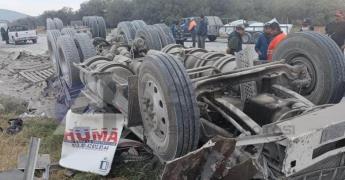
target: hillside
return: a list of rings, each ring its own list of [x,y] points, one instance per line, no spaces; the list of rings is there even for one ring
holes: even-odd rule
[[[0,20],[2,20],[13,21],[18,19],[27,17],[28,15],[14,11],[4,9],[0,9]]]

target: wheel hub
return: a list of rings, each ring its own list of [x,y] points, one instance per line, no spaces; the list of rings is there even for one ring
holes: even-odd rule
[[[301,87],[297,87],[296,91],[305,96],[310,95],[310,93],[312,93],[316,86],[317,78],[316,72],[314,66],[312,62],[309,58],[303,56],[299,56],[294,58],[289,61],[289,64],[294,65],[300,65],[305,67],[306,69],[306,73],[302,74],[302,77],[301,77],[303,84]]]
[[[161,92],[161,88],[152,80],[146,82],[144,93],[144,97],[142,98],[143,110],[142,108],[143,113],[144,127],[146,136],[152,140],[156,142],[165,142],[168,136],[168,125],[167,118],[168,120],[168,115],[166,107],[166,104]]]

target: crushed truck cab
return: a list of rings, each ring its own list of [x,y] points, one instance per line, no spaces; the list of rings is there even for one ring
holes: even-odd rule
[[[83,33],[61,35],[57,30],[48,32],[51,56],[54,60],[62,90],[65,94],[67,105],[78,105],[79,97],[87,98],[85,110],[100,109],[105,113],[120,113],[125,117],[124,126],[142,139],[162,162],[167,163],[167,168],[163,177],[194,178],[235,178],[239,171],[251,169],[250,175],[264,179],[293,178],[320,171],[323,177],[325,170],[344,166],[344,161],[323,162],[333,158],[338,160],[343,151],[342,139],[344,134],[342,111],[344,104],[330,105],[339,103],[342,99],[345,91],[345,65],[343,53],[329,37],[313,32],[303,32],[290,34],[276,49],[273,56],[274,61],[256,61],[250,50],[246,49],[235,56],[196,48],[187,48],[175,44],[169,28],[163,24],[149,25],[140,20],[130,22],[121,22],[110,40],[99,38],[92,39]],[[168,171],[181,162],[190,162],[188,158],[194,159],[200,165],[192,164]],[[216,162],[215,167],[203,172],[201,167],[208,167]],[[337,169],[334,176],[344,178]],[[247,159],[241,163],[230,159]],[[224,146],[228,143],[237,145]]]

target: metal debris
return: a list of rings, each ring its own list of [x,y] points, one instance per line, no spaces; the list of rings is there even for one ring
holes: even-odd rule
[[[31,180],[34,178],[35,168],[37,163],[39,147],[40,147],[40,138],[36,138],[32,137],[30,141],[29,153],[28,158],[24,172],[24,180]]]
[[[233,158],[236,145],[236,140],[227,138],[219,137],[219,136],[214,138],[201,148],[184,156],[173,161],[168,162],[163,172],[162,179],[180,180],[181,179],[189,180],[196,179],[226,179],[247,180],[252,178],[257,173],[257,169],[251,159],[246,160],[238,163],[237,158]]]
[[[14,135],[18,133],[22,130],[23,124],[23,120],[18,118],[16,119],[10,119],[8,122],[10,126],[6,129],[6,133],[10,135]]]

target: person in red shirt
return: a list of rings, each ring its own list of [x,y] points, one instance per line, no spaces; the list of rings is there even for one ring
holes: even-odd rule
[[[269,61],[272,61],[272,59],[274,51],[281,42],[286,38],[286,34],[285,33],[281,31],[280,25],[276,22],[274,22],[270,24],[272,40],[269,45],[267,55]]]

